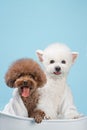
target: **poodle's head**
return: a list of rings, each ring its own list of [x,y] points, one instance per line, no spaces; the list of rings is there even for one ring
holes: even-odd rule
[[[38,63],[31,59],[25,58],[27,59],[20,59],[13,63],[9,68],[5,76],[5,80],[7,85],[12,88],[18,88],[20,93],[23,95],[21,96],[26,96],[27,98],[27,95],[30,95],[28,94],[36,89],[36,88],[44,86],[44,85],[46,82],[46,77],[43,71],[40,67]]]

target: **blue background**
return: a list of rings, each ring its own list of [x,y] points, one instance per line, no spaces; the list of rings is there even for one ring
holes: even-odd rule
[[[87,0],[0,0],[0,110],[2,110],[4,106],[9,100],[12,96],[12,91],[14,90],[10,88],[5,85],[4,76],[10,64],[17,59],[27,57],[29,57],[35,59],[39,64],[39,61],[35,53],[36,49],[44,49],[50,44],[54,42],[61,42],[67,44],[73,51],[77,51],[79,52],[79,56],[76,62],[69,73],[68,82],[71,88],[74,97],[75,103],[78,109],[81,113],[87,114]]]

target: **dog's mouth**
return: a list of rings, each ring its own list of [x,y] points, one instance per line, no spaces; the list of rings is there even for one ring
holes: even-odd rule
[[[60,73],[62,72],[53,72],[53,74],[58,75],[62,74]]]
[[[30,88],[28,86],[24,86],[22,87],[21,88],[21,96],[26,98],[30,96]]]

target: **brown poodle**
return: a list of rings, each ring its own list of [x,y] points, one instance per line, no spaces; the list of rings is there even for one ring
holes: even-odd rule
[[[27,59],[22,59],[18,60],[11,65],[7,72],[5,76],[5,80],[7,85],[12,88],[18,88],[18,91],[21,98],[24,104],[27,109],[28,113],[28,117],[33,117],[37,123],[40,123],[44,117],[45,115],[44,111],[38,110],[35,109],[37,105],[39,99],[39,95],[37,89],[38,88],[44,86],[44,85],[46,82],[46,77],[44,73],[38,64],[34,60],[26,58]]]

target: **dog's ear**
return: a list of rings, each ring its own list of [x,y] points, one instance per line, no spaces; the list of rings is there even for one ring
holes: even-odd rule
[[[42,61],[43,63],[43,51],[41,50],[37,50],[36,53],[41,63]]]
[[[7,74],[6,72],[4,79],[5,77],[5,83],[6,83],[8,87],[13,88],[14,88],[14,83],[16,79],[17,75],[18,74],[13,71],[12,73],[12,70],[9,68],[7,72]]]
[[[13,87],[14,81],[10,79],[11,80],[7,80],[6,82],[7,86],[11,87],[12,89],[14,86]]]
[[[72,63],[74,63],[77,58],[79,54],[78,52],[72,52]]]
[[[46,76],[43,72],[44,71],[40,71],[40,72],[37,78],[36,79],[38,89],[39,87],[43,87],[44,85],[47,81]]]

